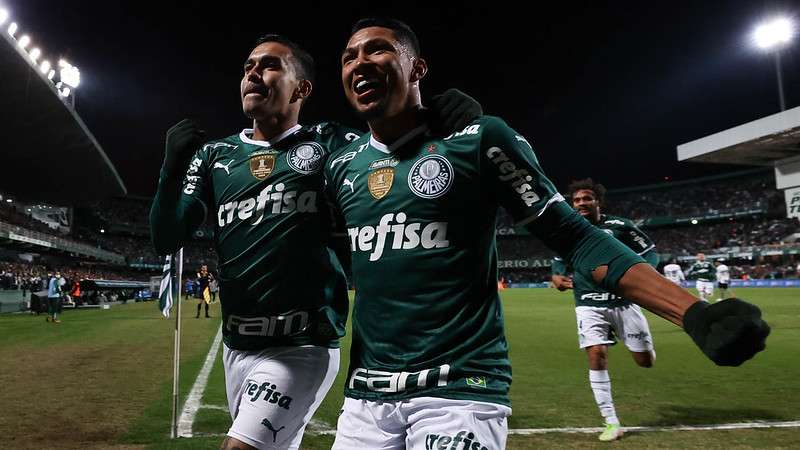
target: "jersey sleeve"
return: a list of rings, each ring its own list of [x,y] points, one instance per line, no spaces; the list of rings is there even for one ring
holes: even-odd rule
[[[481,143],[481,169],[485,185],[495,193],[500,204],[509,212],[519,225],[524,226],[572,266],[575,272],[592,280],[592,271],[600,266],[607,266],[607,274],[600,284],[605,289],[615,292],[619,281],[631,266],[645,261],[619,241],[592,225],[571,208],[544,173],[528,141],[499,119],[486,116],[487,120]]]
[[[499,203],[507,210],[518,226],[525,225],[535,220],[555,203],[564,201],[563,195],[559,194],[551,181],[546,177],[530,144],[524,137],[509,127],[499,118],[487,118],[481,142],[481,159],[480,164],[485,183],[496,195]]]
[[[160,175],[157,189],[150,212],[150,221],[151,235],[156,252],[161,255],[175,252],[188,240],[193,232],[202,225],[205,219],[210,202],[209,169],[209,160],[208,147],[205,146],[196,152],[182,180],[177,180],[162,171]]]
[[[626,223],[619,237],[628,247],[641,256],[643,256],[647,253],[651,252],[655,247],[654,242],[641,230],[634,224],[625,219]]]
[[[329,154],[334,152],[348,145],[356,140],[364,134],[364,132],[335,122],[322,122],[313,127],[315,131],[320,137],[321,143],[323,143],[328,150]]]
[[[566,275],[569,273],[569,269],[567,265],[562,258],[558,257],[554,257],[552,261],[551,270],[551,275]]]

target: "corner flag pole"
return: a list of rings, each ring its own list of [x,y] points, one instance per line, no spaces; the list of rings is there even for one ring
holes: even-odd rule
[[[179,376],[180,354],[181,318],[181,302],[182,280],[182,271],[183,249],[181,248],[173,256],[176,269],[176,279],[172,286],[176,288],[177,292],[176,298],[177,308],[175,316],[176,317],[174,337],[173,364],[173,394],[171,438],[174,439],[178,437],[178,421],[179,399]]]

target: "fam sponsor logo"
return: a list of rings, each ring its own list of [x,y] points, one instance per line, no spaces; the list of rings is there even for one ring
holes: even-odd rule
[[[511,161],[504,151],[497,147],[491,147],[486,151],[486,155],[496,167],[499,173],[499,179],[508,184],[516,192],[527,207],[531,206],[541,199],[534,191],[531,183],[533,178],[526,169],[518,169],[515,163]]]
[[[382,256],[389,240],[391,241],[390,248],[394,250],[408,250],[415,249],[421,246],[425,249],[444,248],[451,246],[447,236],[448,222],[431,222],[426,224],[415,222],[406,224],[407,216],[403,211],[398,213],[389,213],[382,216],[377,226],[366,225],[361,227],[354,227],[348,228],[348,235],[350,239],[352,251],[370,252],[369,261],[378,261]]]
[[[251,225],[258,225],[268,215],[285,214],[294,212],[307,213],[317,213],[317,191],[307,191],[301,192],[287,189],[283,183],[269,184],[261,191],[257,197],[249,198],[239,201],[233,201],[220,205],[217,213],[218,227],[225,227],[238,219],[242,221],[251,220]]]
[[[445,364],[431,369],[426,369],[416,372],[391,372],[375,369],[355,368],[350,376],[348,384],[348,389],[365,389],[370,391],[379,392],[395,393],[405,391],[410,388],[443,387],[447,385],[450,368],[450,364]]]
[[[304,311],[292,311],[275,316],[259,317],[243,317],[235,315],[229,315],[226,324],[226,329],[230,332],[245,336],[268,336],[272,337],[289,336],[295,335],[304,332],[308,328],[309,322],[309,314]]]
[[[284,394],[278,390],[277,385],[267,381],[260,383],[252,379],[247,379],[243,396],[252,403],[254,403],[260,400],[266,403],[274,404],[284,409],[289,410],[293,398]]]
[[[453,436],[442,434],[434,434],[430,433],[426,435],[425,444],[426,450],[489,450],[489,448],[477,440],[474,433],[466,430],[461,430]]]
[[[370,144],[366,143],[359,146],[357,150],[344,153],[331,161],[329,168],[332,169],[338,164],[343,164],[352,160],[360,153],[366,149]]]
[[[581,295],[581,300],[602,301],[606,301],[618,299],[623,299],[615,294],[604,292],[606,293],[594,292],[593,293],[589,293]]]

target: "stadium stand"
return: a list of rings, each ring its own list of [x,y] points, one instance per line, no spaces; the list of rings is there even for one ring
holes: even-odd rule
[[[604,212],[633,219],[655,242],[663,264],[674,258],[686,266],[700,251],[726,260],[734,279],[775,279],[800,278],[800,221],[785,217],[783,193],[775,188],[774,171],[767,169],[755,169],[718,176],[608,191]],[[555,255],[524,230],[513,228],[510,216],[502,212],[497,222],[499,263],[500,274],[508,283],[545,283],[549,278],[549,259]]]

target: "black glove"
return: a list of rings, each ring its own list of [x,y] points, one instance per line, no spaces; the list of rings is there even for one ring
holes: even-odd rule
[[[188,119],[184,119],[169,129],[166,136],[165,157],[162,169],[166,176],[171,177],[181,177],[186,170],[192,157],[204,139],[205,133],[192,121]]]
[[[481,105],[476,100],[464,93],[456,89],[448,89],[443,94],[433,96],[429,105],[430,111],[428,118],[429,126],[432,132],[437,135],[446,136],[455,132],[460,131],[472,122],[476,118],[483,114]]]
[[[724,300],[710,305],[703,301],[698,302],[691,306],[686,312],[683,319],[684,329],[705,354],[716,364],[722,366],[738,366],[765,348],[765,341],[770,332],[770,326],[761,319],[761,311],[757,306],[738,299],[733,298]]]

